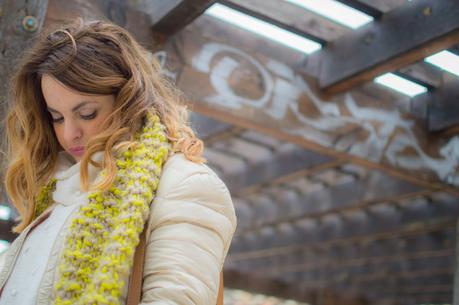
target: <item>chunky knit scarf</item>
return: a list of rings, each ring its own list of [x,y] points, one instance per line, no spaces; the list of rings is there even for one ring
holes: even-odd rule
[[[124,284],[124,279],[128,277],[133,264],[134,251],[139,241],[139,236],[149,215],[149,206],[155,195],[162,167],[169,155],[170,145],[167,139],[165,129],[156,115],[148,114],[147,119],[142,131],[135,135],[136,142],[135,146],[116,153],[115,157],[118,170],[116,178],[112,186],[106,191],[95,191],[89,194],[87,204],[81,206],[71,224],[64,247],[62,260],[58,270],[58,277],[54,287],[53,297],[56,305],[93,304],[119,304]],[[35,213],[36,218],[52,203],[52,193],[55,188],[56,180],[52,179],[49,184],[43,187],[37,198],[37,207]],[[105,171],[101,169],[98,178],[105,176]]]

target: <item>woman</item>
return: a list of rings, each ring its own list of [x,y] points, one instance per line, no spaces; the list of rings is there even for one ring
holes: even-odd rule
[[[73,24],[42,36],[25,56],[12,80],[11,108],[6,121],[9,156],[4,188],[20,215],[20,222],[14,229],[19,235],[4,255],[0,276],[0,304],[125,304],[135,249],[145,225],[146,241],[141,304],[215,304],[219,285],[219,275],[236,227],[236,218],[229,192],[221,180],[205,165],[202,156],[203,145],[187,124],[187,114],[177,90],[161,77],[159,64],[148,59],[148,53],[122,28],[107,22],[95,21],[87,24],[79,20]]]

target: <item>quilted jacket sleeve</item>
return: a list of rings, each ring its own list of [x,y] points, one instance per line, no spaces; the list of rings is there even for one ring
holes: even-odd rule
[[[185,305],[215,305],[219,286],[219,276],[234,233],[236,228],[236,217],[233,204],[227,188],[214,172],[206,166],[193,163],[181,157],[177,157],[165,166],[156,197],[152,204],[149,227],[147,233],[147,244],[145,257],[142,305],[176,304]]]

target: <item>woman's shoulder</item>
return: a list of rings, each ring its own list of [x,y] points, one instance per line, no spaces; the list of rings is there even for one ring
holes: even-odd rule
[[[158,188],[158,195],[167,191],[184,192],[192,188],[195,192],[199,189],[207,190],[207,192],[211,191],[213,186],[213,190],[221,190],[218,192],[229,196],[228,190],[223,182],[211,168],[204,164],[194,162],[186,158],[183,153],[175,153],[164,164]]]
[[[172,155],[163,167],[163,171],[161,176],[156,194],[156,214],[160,214],[157,209],[171,209],[174,211],[185,211],[183,207],[192,207],[192,209],[187,211],[189,218],[190,216],[197,217],[192,211],[199,211],[203,208],[208,214],[210,210],[224,217],[231,223],[231,227],[235,229],[236,223],[236,217],[231,196],[226,186],[213,170],[206,165],[190,161],[182,153]]]
[[[163,167],[162,176],[174,175],[176,181],[180,178],[186,178],[193,175],[198,174],[208,174],[216,178],[218,178],[217,174],[209,167],[206,164],[194,162],[186,158],[183,153],[175,153],[167,160]]]

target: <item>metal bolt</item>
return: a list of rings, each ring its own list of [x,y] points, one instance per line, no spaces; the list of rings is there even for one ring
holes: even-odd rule
[[[366,35],[365,35],[364,39],[364,43],[367,45],[368,45],[372,44],[375,38],[375,34],[372,32],[371,32]]]
[[[22,21],[22,26],[25,31],[30,32],[34,32],[36,31],[38,27],[38,23],[37,19],[33,16],[25,16]]]
[[[432,8],[428,6],[424,8],[423,11],[423,15],[426,16],[430,16],[432,13]]]

